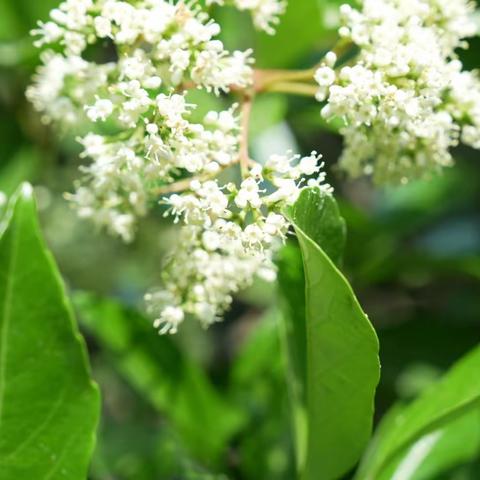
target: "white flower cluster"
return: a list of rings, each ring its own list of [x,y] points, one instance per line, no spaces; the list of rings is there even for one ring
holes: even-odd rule
[[[190,9],[182,2],[175,5],[165,0],[143,0],[132,3],[120,0],[67,0],[51,12],[51,20],[41,24],[34,32],[39,38],[36,42],[36,46],[48,45],[62,50],[61,55],[48,50],[42,57],[43,63],[38,72],[33,86],[26,93],[38,110],[45,114],[45,120],[67,120],[73,122],[83,113],[83,105],[94,102],[96,94],[102,101],[87,111],[91,120],[107,119],[115,110],[122,124],[133,125],[148,109],[148,100],[154,92],[165,91],[190,83],[216,92],[227,91],[233,85],[244,87],[252,82],[249,53],[237,51],[230,54],[225,50],[222,42],[215,38],[221,28],[198,9]],[[108,39],[113,42],[118,60],[103,64],[85,61],[82,55],[89,46]]]
[[[43,62],[27,95],[46,121],[70,125],[89,122],[98,125],[79,141],[84,148],[81,157],[91,159],[90,165],[81,167],[83,178],[77,183],[75,193],[68,195],[81,217],[87,218],[128,242],[134,238],[136,223],[159,200],[168,207],[167,214],[182,222],[178,244],[164,270],[164,286],[146,297],[160,333],[174,333],[187,315],[196,316],[205,327],[218,320],[231,303],[233,294],[251,284],[256,274],[273,281],[275,273],[272,257],[276,247],[287,234],[288,224],[281,212],[284,206],[295,202],[304,183],[303,176],[315,176],[308,183],[330,193],[316,153],[303,158],[289,154],[272,156],[264,166],[252,166],[240,144],[241,124],[236,105],[225,111],[208,113],[201,121],[192,121],[193,105],[189,103],[187,89],[197,87],[213,93],[226,92],[233,86],[243,90],[249,88],[254,77],[248,52],[228,53],[215,37],[220,27],[199,10],[182,1],[175,3],[165,0],[67,0],[51,13],[51,21],[40,25],[34,33],[40,37],[36,44],[52,47],[42,55]],[[283,9],[282,2],[266,0],[238,1],[239,8],[252,10],[257,25],[269,31]],[[219,172],[241,161],[245,173],[240,185],[220,185],[217,179]],[[97,47],[100,42],[110,49],[111,62],[98,63],[87,59],[87,46]]]
[[[324,183],[325,174],[320,172],[319,156],[314,152],[310,156],[302,158],[289,155],[276,155],[271,157],[264,167],[254,166],[238,188],[232,183],[221,188],[216,181],[192,181],[188,191],[180,195],[175,194],[164,200],[169,206],[169,213],[184,222],[179,243],[164,271],[164,288],[146,296],[151,313],[157,316],[155,324],[161,333],[174,333],[188,314],[199,319],[203,326],[208,326],[219,320],[232,301],[232,295],[251,284],[257,275],[271,282],[277,277],[271,256],[287,232],[289,224],[281,212],[283,207],[295,203],[303,186],[302,176],[315,174],[315,179],[308,182],[308,186],[317,186],[327,193],[331,193],[331,187]]]
[[[255,26],[259,29],[271,35],[275,34],[275,28],[279,23],[279,17],[286,11],[286,0],[207,0],[207,5],[217,4],[222,6],[226,3],[230,3],[238,9],[242,11],[247,11],[251,12]]]
[[[79,140],[84,147],[83,157],[91,158],[94,163],[82,169],[86,175],[78,185],[76,193],[69,196],[82,217],[88,218],[128,241],[133,238],[136,218],[145,214],[157,188],[185,173],[212,174],[236,161],[238,157],[238,121],[233,109],[218,113],[210,112],[202,123],[191,123],[188,117],[195,106],[187,103],[183,88],[187,84],[215,92],[228,91],[232,85],[244,88],[251,84],[253,72],[250,66],[249,52],[235,52],[230,55],[216,37],[220,27],[199,10],[189,9],[182,1],[176,5],[164,0],[143,0],[132,3],[114,0],[67,0],[51,13],[51,20],[33,32],[40,37],[36,45],[50,44],[62,53],[47,50],[42,57],[43,62],[27,95],[47,122],[53,121],[64,126],[87,121],[103,123],[116,134],[106,135],[90,134]],[[113,44],[118,60],[100,64],[86,60],[81,56],[88,45],[108,38]]]
[[[174,94],[170,95],[160,94],[153,100],[145,100],[155,112],[152,119],[142,119],[137,126],[127,127],[114,139],[91,133],[80,140],[84,148],[83,156],[94,160],[90,165],[83,167],[84,178],[78,182],[76,192],[68,197],[76,207],[80,216],[91,220],[127,241],[131,241],[134,236],[136,219],[147,213],[149,204],[157,198],[156,191],[180,174],[195,174],[209,178],[238,160],[238,120],[235,114],[235,107],[227,111],[208,113],[202,123],[192,123],[188,121],[191,106],[187,104],[184,95]],[[111,110],[111,106],[101,104],[109,100],[98,100],[93,106],[87,107],[88,115],[96,118]],[[121,114],[130,115],[124,103]]]
[[[467,0],[363,0],[361,12],[347,5],[341,7],[342,26],[339,32],[345,43],[350,42],[361,50],[354,62],[335,70],[336,56],[332,53],[328,54],[323,65],[317,71],[315,77],[320,87],[317,97],[319,101],[328,101],[321,112],[327,119],[337,117],[344,120],[345,149],[340,162],[351,175],[372,174],[378,183],[404,182],[410,179],[432,174],[453,163],[449,150],[461,141],[476,148],[480,148],[480,81],[476,72],[463,71],[455,50],[466,46],[464,39],[476,34],[476,26],[472,19],[473,3]]]

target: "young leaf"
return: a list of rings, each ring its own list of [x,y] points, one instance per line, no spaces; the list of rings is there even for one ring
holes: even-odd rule
[[[442,432],[444,428],[451,426],[451,422],[471,412],[477,413],[480,408],[480,384],[479,380],[480,362],[480,346],[462,359],[444,376],[442,380],[430,388],[409,406],[399,411],[394,417],[394,421],[390,420],[385,428],[380,427],[383,431],[381,437],[370,450],[357,475],[357,480],[375,480],[382,478],[383,472],[390,467],[392,462],[397,462],[399,457],[413,446],[421,439],[430,434]]]
[[[56,266],[42,239],[39,229],[31,187],[25,184],[14,197],[5,218],[0,239],[0,477],[5,479],[28,480],[54,480],[58,479],[85,480],[93,447],[100,403],[98,390],[91,380],[85,346],[79,334]]]
[[[338,262],[345,228],[333,199],[325,197],[317,187],[304,191],[290,215],[298,237],[302,253],[305,277],[305,317],[303,322],[296,321],[292,327],[296,330],[304,328],[304,332],[294,333],[293,338],[305,337],[304,350],[304,395],[306,418],[305,449],[300,464],[303,480],[332,480],[338,478],[355,465],[371,434],[374,396],[379,377],[378,340],[368,319],[362,310],[348,282],[324,251],[329,252]],[[315,243],[307,232],[321,244]],[[303,288],[301,283],[296,288]]]

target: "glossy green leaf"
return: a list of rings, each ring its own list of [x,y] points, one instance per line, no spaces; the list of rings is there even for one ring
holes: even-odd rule
[[[99,393],[90,376],[85,347],[79,334],[56,266],[42,239],[39,229],[31,187],[26,183],[13,198],[2,227],[3,233],[0,239],[0,478],[7,480],[54,480],[58,479],[85,480],[92,451],[99,412]]]
[[[97,299],[87,294],[76,294],[75,301],[82,323],[108,353],[115,368],[149,403],[168,418],[192,453],[210,465],[217,463],[232,436],[237,432],[243,422],[243,417],[239,411],[227,403],[213,387],[199,366],[182,352],[171,337],[157,335],[150,321],[133,311],[112,300]]]
[[[279,272],[280,288],[282,294],[284,317],[282,324],[284,343],[287,350],[287,367],[288,385],[292,402],[294,426],[298,453],[297,461],[301,463],[306,451],[306,389],[307,382],[306,373],[307,363],[306,354],[307,334],[305,310],[305,282],[302,255],[300,249],[293,244],[289,244],[282,250],[279,260],[280,268]],[[345,221],[341,216],[336,201],[330,196],[320,195],[316,189],[304,189],[298,201],[291,209],[289,214],[299,224],[303,225],[308,236],[313,239],[315,243],[322,246],[333,261],[338,265],[341,261],[346,240],[346,228]],[[309,221],[313,218],[314,222]]]
[[[339,260],[344,239],[345,227],[333,199],[325,197],[317,187],[304,191],[290,215],[297,234],[302,253],[305,279],[305,314],[303,322],[296,317],[292,339],[304,337],[304,384],[305,438],[299,452],[300,458],[299,466],[304,480],[327,480],[339,478],[355,465],[369,439],[372,425],[374,396],[379,377],[378,340],[369,320],[363,312],[348,282],[325,252],[329,252],[335,260]],[[297,294],[303,286],[301,281],[296,287]],[[293,289],[295,285],[291,284],[286,288]],[[295,311],[294,304],[289,311]],[[298,334],[297,329],[305,329]]]
[[[291,407],[293,428],[295,436],[297,468],[301,468],[305,458],[307,436],[306,431],[307,426],[306,397],[307,375],[307,354],[306,350],[307,336],[305,310],[305,284],[301,251],[296,245],[290,243],[282,249],[278,259],[279,269],[279,285],[283,315],[280,324],[281,337],[286,359],[286,375]]]
[[[290,243],[281,253],[279,261],[280,265],[280,287],[284,304],[285,320],[284,324],[289,352],[290,366],[293,370],[289,383],[291,388],[293,387],[293,395],[301,399],[301,403],[305,403],[303,388],[306,383],[306,352],[305,295],[305,285],[302,256],[300,249]],[[317,189],[304,189],[297,203],[290,209],[289,216],[298,224],[304,226],[306,234],[316,243],[321,246],[333,262],[338,265],[341,261],[346,240],[346,225],[344,220],[341,216],[336,202],[331,196],[321,195]]]
[[[410,445],[398,454],[375,480],[435,480],[443,478],[443,474],[458,466],[468,464],[476,459],[480,450],[480,409],[476,409],[449,422],[442,427],[419,438],[414,444]],[[391,431],[403,416],[406,406],[401,404],[395,404],[384,416],[364,456],[358,476],[362,474],[366,467],[374,461],[377,450],[389,436]]]
[[[383,471],[378,480],[436,480],[456,467],[462,465],[467,464],[478,458],[480,446],[480,408],[448,423],[443,427],[421,437]]]
[[[385,471],[392,468],[392,464],[398,464],[399,456],[408,454],[407,450],[411,449],[420,440],[431,434],[430,440],[435,439],[436,434],[440,440],[443,429],[452,427],[452,422],[473,412],[478,413],[480,409],[480,346],[460,360],[439,382],[428,389],[414,402],[394,416],[387,426],[381,427],[383,431],[380,440],[376,441],[374,445],[363,462],[356,478],[360,480],[377,480],[383,477]],[[432,442],[431,448],[435,447]]]
[[[309,188],[303,190],[298,200],[291,209],[289,215],[293,221],[295,226],[300,228],[306,236],[319,246],[335,265],[339,266],[342,260],[346,242],[346,225],[345,221],[341,215],[337,204],[335,200],[332,196],[322,194],[318,188]]]

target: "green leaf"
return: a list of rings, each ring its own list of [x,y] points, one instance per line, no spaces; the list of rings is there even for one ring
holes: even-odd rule
[[[443,427],[421,437],[383,471],[378,480],[437,480],[443,473],[447,473],[453,468],[470,463],[477,458],[480,447],[480,410],[477,409],[450,422]]]
[[[293,349],[298,353],[295,362],[304,359],[304,365],[293,370],[296,375],[303,370],[304,376],[296,380],[302,384],[305,417],[303,441],[300,437],[299,462],[303,480],[332,480],[340,477],[356,464],[370,436],[372,424],[374,396],[379,377],[378,340],[369,320],[363,312],[348,282],[324,251],[329,252],[335,260],[339,261],[344,240],[345,226],[333,199],[325,196],[317,187],[304,191],[290,215],[298,237],[303,259],[305,282],[291,282],[283,287],[283,291],[295,289],[298,302],[304,285],[305,314],[303,319],[296,315],[292,321],[286,320],[293,330],[286,338],[298,342],[303,337],[303,355],[299,344]],[[290,314],[295,311],[295,304],[290,304]],[[303,434],[297,428],[297,436]]]
[[[94,442],[99,412],[99,392],[91,379],[84,342],[79,334],[56,266],[45,246],[39,230],[31,186],[25,183],[13,198],[2,227],[0,241],[0,470],[2,478],[20,480],[53,480],[58,479],[85,480]]]
[[[381,440],[377,440],[362,464],[356,478],[360,480],[376,480],[382,477],[384,471],[391,467],[391,463],[398,462],[398,458],[423,437],[451,426],[452,422],[472,412],[478,413],[480,409],[480,383],[479,379],[480,365],[480,346],[454,365],[450,371],[439,382],[428,389],[415,401],[395,415],[394,421],[390,420],[386,427],[380,427],[383,431]]]
[[[415,471],[415,474],[410,478],[413,480],[430,480],[438,478],[439,474],[459,465],[465,464],[473,461],[479,457],[480,447],[480,409],[476,409],[471,412],[451,422],[444,428],[435,432],[436,440],[435,444],[424,460]],[[414,446],[418,446],[418,442]]]
[[[338,206],[334,198],[329,195],[322,194],[318,188],[309,188],[303,190],[298,200],[291,209],[289,216],[293,220],[294,226],[298,226],[303,232],[307,236],[315,243],[319,246],[335,265],[339,266],[341,264],[346,242],[346,224],[340,213]]]
[[[166,415],[192,453],[210,465],[218,462],[232,436],[239,430],[244,420],[240,412],[226,402],[213,387],[199,366],[185,355],[177,346],[171,337],[156,335],[151,322],[136,312],[123,306],[112,300],[97,299],[87,294],[76,294],[75,301],[82,323],[98,341],[109,355],[113,364],[122,376],[160,412]]]
[[[301,403],[305,403],[304,390],[306,383],[306,346],[305,291],[305,285],[302,255],[300,249],[290,244],[281,253],[279,261],[281,267],[279,273],[282,298],[286,300],[283,304],[285,315],[284,325],[291,368],[289,385],[292,390],[293,396],[299,398]],[[299,225],[304,225],[305,233],[316,243],[322,246],[329,257],[337,264],[341,262],[346,239],[346,224],[339,211],[338,206],[334,199],[330,196],[319,194],[318,189],[304,189],[296,203],[287,214]]]

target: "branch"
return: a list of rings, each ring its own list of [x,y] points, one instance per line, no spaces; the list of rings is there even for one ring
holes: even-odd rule
[[[240,145],[239,160],[243,179],[248,175],[250,162],[251,162],[249,155],[249,133],[250,119],[252,108],[252,97],[248,95],[245,95],[241,105],[241,132]]]
[[[255,92],[270,91],[271,86],[277,83],[309,81],[313,80],[316,68],[304,70],[255,70],[254,75]]]
[[[292,94],[311,97],[314,97],[317,93],[319,89],[318,85],[308,83],[292,82],[278,82],[270,85],[271,86],[266,87],[264,91],[271,92],[276,92],[288,94]]]
[[[190,185],[193,180],[198,179],[198,177],[189,177],[161,187],[154,189],[152,193],[159,196],[166,195],[173,193],[181,192],[185,190],[189,189]]]

